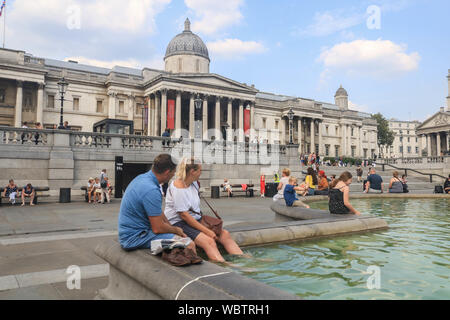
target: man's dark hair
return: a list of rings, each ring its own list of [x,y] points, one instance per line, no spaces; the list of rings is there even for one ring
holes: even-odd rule
[[[167,154],[159,154],[155,159],[153,164],[152,171],[157,174],[162,174],[168,170],[171,171],[175,170],[177,166],[173,161],[171,155]]]

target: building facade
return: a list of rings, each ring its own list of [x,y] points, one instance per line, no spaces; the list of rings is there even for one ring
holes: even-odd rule
[[[403,121],[392,119],[387,122],[389,122],[389,129],[394,132],[394,141],[392,146],[382,148],[381,153],[381,157],[394,158],[402,158],[421,157],[423,153],[425,146],[424,142],[422,138],[416,135],[416,129],[421,123],[417,121]]]
[[[336,93],[334,104],[307,99],[261,92],[253,86],[238,82],[210,72],[210,60],[208,50],[202,39],[190,31],[190,22],[186,19],[185,30],[170,41],[165,54],[165,70],[124,68],[119,66],[109,69],[79,64],[75,61],[63,61],[35,57],[23,51],[17,50],[0,49],[0,126],[11,126],[20,127],[25,120],[32,128],[38,121],[46,128],[54,128],[59,122],[61,104],[57,84],[63,76],[70,84],[64,102],[64,118],[73,130],[92,132],[94,124],[105,119],[132,120],[136,135],[160,136],[166,129],[170,129],[174,137],[194,137],[195,125],[195,106],[201,99],[202,136],[203,140],[254,141],[287,144],[293,136],[293,143],[298,144],[300,153],[316,152],[324,157],[348,156],[368,158],[377,153],[377,124],[369,114],[348,109],[348,92],[341,86]],[[294,113],[292,131],[288,116],[291,109]]]

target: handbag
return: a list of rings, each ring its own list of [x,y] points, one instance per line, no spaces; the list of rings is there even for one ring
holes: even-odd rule
[[[211,230],[219,237],[221,235],[223,227],[223,221],[221,217],[218,214],[212,207],[205,198],[200,195],[199,189],[197,189],[199,197],[204,200],[204,201],[208,206],[217,218],[210,216],[204,215],[201,211],[200,214],[203,218],[199,222],[206,227]]]

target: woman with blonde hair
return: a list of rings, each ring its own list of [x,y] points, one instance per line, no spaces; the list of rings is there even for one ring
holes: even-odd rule
[[[185,234],[193,240],[195,244],[203,249],[210,260],[214,262],[226,262],[220,253],[217,246],[216,241],[222,244],[227,252],[232,255],[243,255],[242,251],[236,243],[231,237],[229,231],[223,230],[219,237],[211,230],[206,227],[201,223],[202,217],[200,207],[199,185],[197,181],[199,180],[202,170],[201,164],[195,163],[194,159],[183,158],[178,166],[176,174],[176,180],[171,183],[167,191],[165,211],[165,215],[169,221],[171,225],[181,228]]]
[[[334,180],[330,185],[329,196],[329,210],[331,214],[348,214],[352,213],[356,215],[360,215],[360,212],[353,208],[349,201],[349,193],[350,191],[349,186],[352,182],[352,176],[350,172],[343,172],[339,178]]]
[[[290,169],[286,168],[282,170],[282,178],[281,178],[277,188],[278,192],[273,198],[273,201],[276,202],[276,201],[284,199],[284,191],[287,184],[289,184],[289,180],[291,173]]]

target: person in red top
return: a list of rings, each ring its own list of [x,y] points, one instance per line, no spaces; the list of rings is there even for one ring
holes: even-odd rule
[[[261,197],[264,198],[265,196],[265,175],[261,175],[260,182],[260,189]]]

